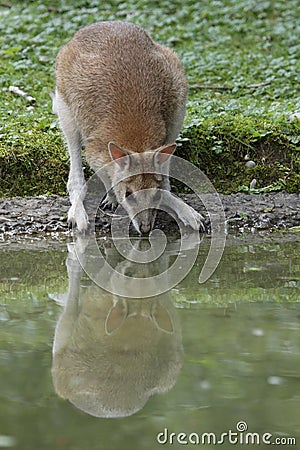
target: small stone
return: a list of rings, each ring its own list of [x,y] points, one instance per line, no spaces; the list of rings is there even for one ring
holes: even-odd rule
[[[254,161],[250,160],[246,162],[245,166],[248,168],[253,168],[257,165],[256,164]]]
[[[39,57],[39,61],[43,63],[49,62],[51,58],[49,56],[43,55]]]
[[[289,116],[289,120],[291,121],[298,120],[296,119],[300,120],[300,113],[294,113]]]

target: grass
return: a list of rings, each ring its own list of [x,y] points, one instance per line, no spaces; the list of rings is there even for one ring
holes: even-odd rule
[[[54,62],[58,50],[79,27],[101,20],[129,20],[146,28],[156,40],[173,48],[179,55],[185,67],[191,87],[185,124],[179,142],[181,146],[177,154],[185,157],[202,169],[220,192],[250,191],[250,181],[256,178],[255,192],[285,189],[289,192],[300,192],[300,120],[289,121],[290,115],[300,111],[299,55],[300,13],[298,0],[261,0],[186,1],[172,0],[83,1],[17,1],[0,2],[0,25],[1,57],[0,74],[2,89],[2,101],[0,107],[0,196],[51,194],[65,194],[68,169],[68,160],[56,119],[51,113],[51,100],[48,93],[54,88]],[[36,103],[32,105],[7,90],[11,84],[17,86],[36,98]],[[255,162],[255,167],[250,169],[245,166],[247,158]]]

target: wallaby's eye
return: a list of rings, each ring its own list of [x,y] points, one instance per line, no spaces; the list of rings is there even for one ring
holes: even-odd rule
[[[127,189],[125,195],[126,199],[130,202],[134,202],[136,201],[134,195],[132,195],[133,193],[131,190]]]
[[[162,194],[160,190],[159,190],[154,194],[153,199],[156,203],[157,202],[161,200]]]

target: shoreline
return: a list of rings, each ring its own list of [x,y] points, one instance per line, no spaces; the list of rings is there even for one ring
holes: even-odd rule
[[[300,226],[300,194],[291,194],[281,191],[261,194],[249,194],[241,193],[225,195],[219,194],[224,210],[228,231],[234,231],[239,233],[254,232],[270,232],[278,230],[288,231],[292,228]],[[16,197],[0,199],[0,234],[3,238],[18,235],[32,235],[68,232],[67,215],[70,204],[67,196],[37,196],[35,197]],[[209,215],[201,203],[198,196],[194,194],[179,195],[185,201],[204,216],[205,227],[209,232]],[[171,233],[178,228],[175,222],[164,213],[160,212],[157,217],[156,226],[166,232]],[[111,215],[101,213],[97,219],[95,231],[110,235]],[[209,210],[213,211],[213,204]]]

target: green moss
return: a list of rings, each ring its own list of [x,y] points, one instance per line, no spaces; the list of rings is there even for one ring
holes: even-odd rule
[[[300,130],[296,124],[270,124],[266,127],[260,118],[246,118],[241,116],[221,118],[206,118],[201,124],[188,126],[184,130],[182,134],[182,148],[180,153],[201,169],[213,183],[218,192],[229,193],[242,190],[249,191],[250,182],[255,178],[257,182],[255,192],[263,192],[283,189],[289,192],[299,192],[300,186],[300,153],[299,148],[293,141]],[[254,168],[246,167],[246,160],[251,160],[256,164]]]
[[[24,196],[46,194],[64,194],[66,190],[66,183],[68,172],[68,163],[61,139],[57,134],[50,133],[46,133],[37,129],[33,129],[30,134],[21,134],[9,145],[0,143],[0,168],[1,172],[0,195],[5,196]]]
[[[300,10],[297,0],[256,1],[252,0],[204,0],[200,2],[189,0],[183,3],[178,0],[112,0],[108,1],[92,0],[59,1],[35,0],[27,2],[12,0],[11,7],[0,6],[0,32],[1,52],[0,78],[2,87],[0,113],[0,195],[4,196],[66,193],[68,159],[56,120],[52,114],[49,93],[54,88],[54,61],[58,50],[78,28],[99,20],[129,20],[146,28],[155,39],[174,48],[184,64],[191,86],[186,120],[181,139],[182,148],[179,154],[188,158],[204,171],[218,190],[224,192],[247,191],[253,178],[257,179],[256,192],[278,189],[299,192],[300,138],[300,121],[289,122],[289,115],[300,111],[299,94],[299,57]],[[10,93],[8,89],[10,85],[16,85],[37,99],[34,105],[27,104],[25,100]],[[252,170],[245,167],[245,156],[257,164]],[[206,84],[210,89],[198,88]],[[248,88],[255,83],[256,88]]]

